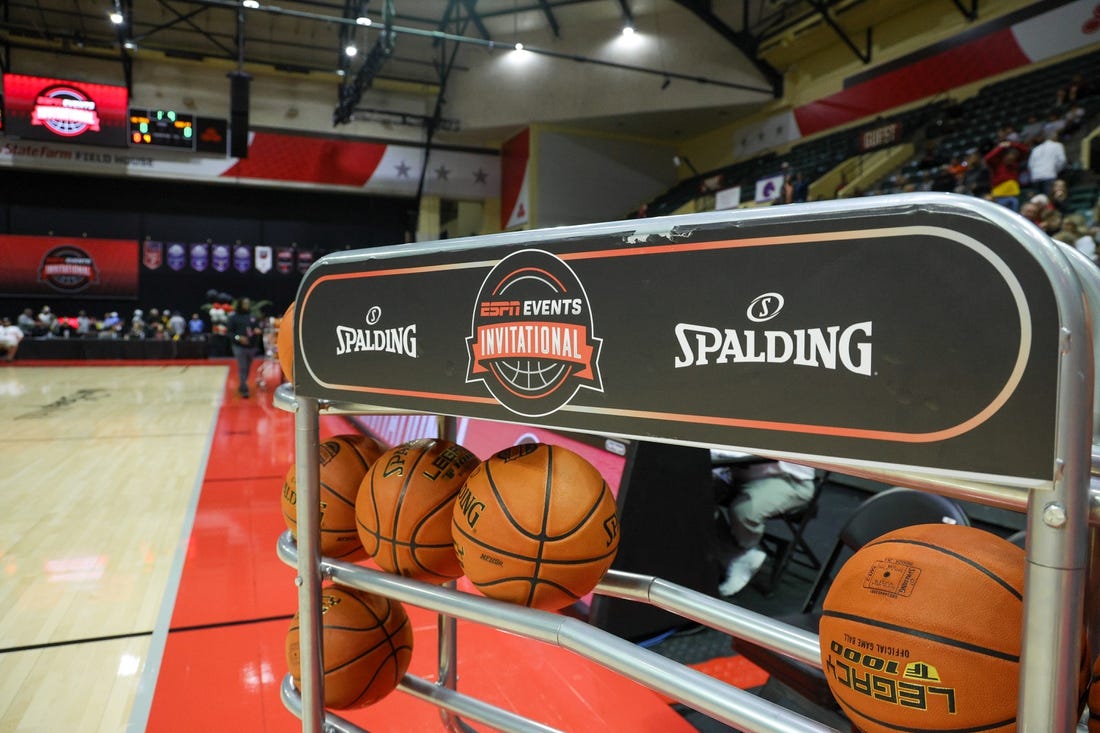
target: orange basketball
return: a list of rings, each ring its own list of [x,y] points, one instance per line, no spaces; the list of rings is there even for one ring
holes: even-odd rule
[[[277,357],[283,373],[287,380],[293,382],[294,342],[294,323],[295,303],[293,300],[279,321],[276,343],[276,349]]]
[[[324,705],[333,708],[356,708],[368,706],[380,700],[394,690],[408,669],[411,660],[414,640],[412,627],[404,607],[398,601],[357,590],[338,587],[325,587],[321,591]],[[288,669],[297,688],[301,688],[301,668],[299,638],[299,617],[296,613],[286,637],[285,650]]]
[[[475,455],[456,443],[445,440],[417,439],[393,448],[381,456],[367,473],[359,490],[355,511],[360,542],[380,567],[389,572],[432,583],[443,583],[462,574],[453,545],[450,525],[453,506],[460,487],[479,462]]]
[[[466,576],[485,596],[545,610],[562,609],[591,592],[609,568],[618,550],[619,536],[615,498],[599,472],[582,457],[562,447],[544,444],[521,444],[498,452],[475,469],[462,488],[454,507],[452,529],[454,544]]]
[[[322,555],[336,559],[355,560],[366,557],[355,528],[355,503],[361,482],[367,471],[385,449],[372,438],[361,434],[345,434],[332,437],[319,444],[319,468],[321,513],[320,530]],[[297,498],[296,467],[292,464],[285,478],[282,496],[282,513],[287,526],[294,533],[297,528]]]
[[[1015,732],[1025,566],[1024,550],[988,532],[965,526],[929,523],[893,531],[864,546],[843,565],[824,600],[819,632],[823,666],[831,691],[854,725],[866,733],[895,733],[899,730]]]

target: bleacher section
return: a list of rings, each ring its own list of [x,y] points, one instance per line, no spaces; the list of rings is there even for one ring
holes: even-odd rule
[[[1064,140],[1073,169],[1067,173],[1071,186],[1071,210],[1090,209],[1096,203],[1098,188],[1093,177],[1080,170],[1077,150],[1081,137],[1093,126],[1100,111],[1100,82],[1095,71],[1100,67],[1100,51],[1095,51],[991,83],[967,99],[938,98],[920,107],[894,115],[878,117],[859,126],[832,132],[795,145],[782,154],[773,151],[683,180],[629,216],[660,216],[674,213],[692,201],[724,189],[741,186],[741,202],[752,202],[756,180],[779,173],[784,162],[814,182],[845,165],[847,170],[861,170],[851,162],[868,155],[859,143],[863,132],[898,122],[900,133],[897,143],[913,145],[913,153],[903,165],[887,174],[851,186],[852,178],[846,173],[840,176],[841,184],[824,187],[830,194],[859,195],[861,191],[891,193],[914,188],[929,188],[936,169],[954,156],[963,159],[969,150],[983,153],[992,147],[1001,128],[1011,126],[1019,132],[1031,121],[1045,122],[1052,112],[1063,115],[1066,110],[1055,106],[1057,91],[1081,73],[1093,86],[1079,104],[1086,110],[1082,130]]]

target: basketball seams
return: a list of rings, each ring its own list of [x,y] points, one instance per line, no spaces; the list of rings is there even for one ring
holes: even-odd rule
[[[394,504],[395,510],[392,517],[391,528],[392,537],[397,539],[400,519],[400,511],[409,488],[420,463],[438,442],[434,440],[429,440],[425,442],[418,441],[415,447],[418,452],[409,468],[402,477],[399,493]],[[399,568],[400,564],[398,560],[398,544],[393,540],[390,544],[392,567]],[[381,530],[381,521],[378,528]]]
[[[530,606],[533,602],[538,583],[534,582],[541,577],[542,561],[545,549],[545,541],[550,511],[554,473],[554,447],[547,445],[546,450],[546,463],[544,471],[543,500],[541,523],[540,531],[537,540],[537,549],[533,559],[534,563],[531,577],[526,605]]]
[[[534,560],[532,556],[509,551],[494,545],[490,545],[463,529],[459,523],[452,521],[452,530],[456,529],[463,538],[482,549],[489,550],[503,557],[530,562]],[[571,559],[543,559],[543,564],[548,566],[567,565],[581,565],[605,559],[614,556],[617,551],[616,547],[600,555]]]
[[[935,634],[852,614],[835,611],[824,610],[821,618],[831,618],[850,621],[872,627],[899,633],[903,635],[934,642],[958,649],[1014,663],[1019,663],[1019,656],[955,639]]]
[[[528,539],[539,541],[539,536],[527,530],[522,525],[511,512],[492,475],[490,461],[484,462],[485,472],[485,478],[488,483],[490,491],[503,515],[510,525],[519,533]]]
[[[1014,588],[1010,583],[976,561],[947,548],[924,541],[900,538],[888,538],[870,543],[866,547],[879,546],[890,544],[903,544],[923,547],[947,555],[968,565],[984,574],[1003,588],[1018,600],[1022,602],[1022,593]]]

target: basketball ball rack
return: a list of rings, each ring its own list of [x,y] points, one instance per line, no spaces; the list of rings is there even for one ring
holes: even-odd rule
[[[286,675],[281,697],[307,733],[361,730],[323,707],[320,595],[323,578],[439,613],[439,682],[406,675],[397,690],[437,705],[447,730],[470,731],[469,719],[505,731],[551,731],[550,727],[457,691],[456,618],[563,647],[735,728],[778,733],[834,730],[571,617],[530,609],[324,557],[319,552],[319,415],[411,412],[441,416],[443,436],[459,416],[664,443],[736,450],[1024,512],[1027,532],[1017,729],[1033,733],[1076,730],[1082,629],[1094,636],[1098,557],[1090,548],[1090,526],[1100,525],[1100,484],[1090,489],[1097,429],[1095,364],[1100,343],[1100,271],[1077,251],[1054,242],[1023,218],[991,202],[949,194],[920,193],[517,232],[332,254],[315,263],[303,279],[296,299],[294,381],[275,390],[275,405],[294,414],[299,516],[297,542],[286,532],[277,543],[280,559],[297,569],[302,674],[299,690]],[[817,636],[654,576],[610,570],[594,593],[650,605],[821,668]]]

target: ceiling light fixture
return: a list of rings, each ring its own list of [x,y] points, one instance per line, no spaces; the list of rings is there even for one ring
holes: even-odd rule
[[[517,51],[523,51],[524,49],[524,45],[520,42],[516,42],[513,48]]]
[[[246,8],[253,9],[258,9],[260,6],[258,0],[242,0],[242,6]]]
[[[622,35],[626,36],[630,36],[634,34],[635,30],[633,26],[629,24],[624,25],[621,31]]]
[[[349,45],[345,47],[345,55],[350,58],[357,56],[358,51],[357,47],[354,45]]]
[[[117,11],[113,11],[109,14],[109,18],[112,24],[117,25],[122,25],[124,21],[124,17],[121,12]]]
[[[372,22],[370,18],[365,16],[360,16],[355,19],[356,24],[362,26],[371,26]]]

